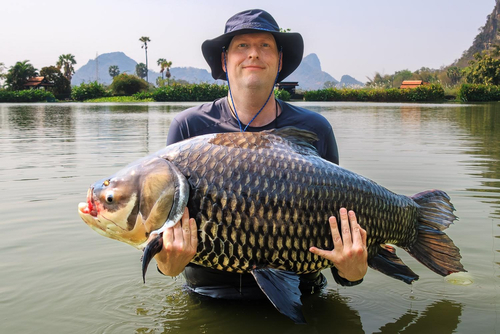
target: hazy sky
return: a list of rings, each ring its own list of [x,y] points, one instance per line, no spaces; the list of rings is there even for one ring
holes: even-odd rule
[[[72,53],[77,61],[76,69],[84,65],[98,54],[121,51],[138,62],[144,62],[144,52],[138,39],[143,35],[151,38],[148,51],[150,69],[160,71],[156,64],[157,58],[165,58],[173,62],[173,67],[188,66],[209,69],[201,53],[201,45],[204,40],[214,38],[222,34],[226,20],[235,13],[249,8],[261,8],[270,12],[282,28],[289,28],[302,34],[305,42],[305,55],[316,53],[321,61],[322,69],[339,80],[344,73],[364,82],[376,72],[390,74],[403,69],[415,70],[421,67],[437,68],[450,64],[469,48],[480,27],[484,25],[495,4],[495,0],[354,0],[349,1],[327,0],[248,1],[156,0],[44,0],[0,0],[0,61],[10,68],[16,61],[29,60],[37,69],[55,64],[60,54]]]

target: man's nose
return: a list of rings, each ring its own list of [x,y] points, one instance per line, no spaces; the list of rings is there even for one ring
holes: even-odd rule
[[[259,50],[257,46],[256,45],[252,45],[249,49],[249,52],[248,57],[251,58],[259,58]]]

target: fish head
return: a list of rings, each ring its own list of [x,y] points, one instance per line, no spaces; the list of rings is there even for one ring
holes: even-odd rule
[[[78,204],[78,212],[84,222],[101,235],[127,243],[139,249],[143,249],[151,233],[165,227],[173,226],[180,218],[187,203],[186,187],[187,183],[185,178],[172,163],[160,158],[156,157],[142,160],[128,166],[112,176],[96,182],[88,189],[86,202]]]

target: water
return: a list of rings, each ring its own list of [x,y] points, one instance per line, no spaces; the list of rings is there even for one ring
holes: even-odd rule
[[[233,302],[210,300],[191,295],[184,290],[182,278],[170,279],[150,269],[146,286],[142,283],[140,271],[140,252],[125,244],[99,236],[82,222],[77,213],[77,204],[85,199],[87,188],[93,182],[113,173],[126,164],[164,147],[171,119],[179,112],[192,104],[0,104],[0,333],[311,333],[337,332],[342,333],[491,333],[500,331],[500,104],[461,105],[335,103],[298,103],[303,106],[323,114],[333,126],[339,144],[341,165],[374,180],[395,192],[410,195],[431,188],[444,189],[451,197],[460,219],[446,231],[462,251],[462,262],[469,273],[454,275],[445,279],[433,273],[401,250],[397,254],[421,277],[412,287],[370,269],[362,285],[351,288],[337,287],[328,270],[324,272],[330,283],[320,295],[303,297],[304,313],[309,325],[299,327],[277,312],[267,301]]]

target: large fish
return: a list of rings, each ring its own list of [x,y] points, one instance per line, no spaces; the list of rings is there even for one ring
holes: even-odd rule
[[[196,218],[199,244],[193,263],[218,270],[239,273],[252,273],[260,287],[278,310],[298,323],[305,322],[301,309],[298,274],[309,273],[333,267],[333,263],[308,251],[311,246],[331,250],[333,246],[328,219],[330,215],[337,215],[341,206],[355,211],[359,223],[367,232],[368,262],[370,267],[408,283],[418,279],[417,275],[398,258],[392,244],[402,248],[430,269],[443,276],[465,270],[461,264],[459,250],[443,231],[456,219],[453,206],[445,193],[438,190],[426,191],[410,197],[396,194],[370,180],[322,159],[311,144],[318,139],[314,133],[294,128],[284,128],[257,133],[228,133],[200,136],[171,145],[126,167],[114,175],[95,183],[88,191],[87,202],[79,204],[79,214],[88,225],[102,235],[122,241],[144,251],[143,262],[143,278],[150,260],[162,247],[162,231],[178,222],[186,205],[192,218]]]

